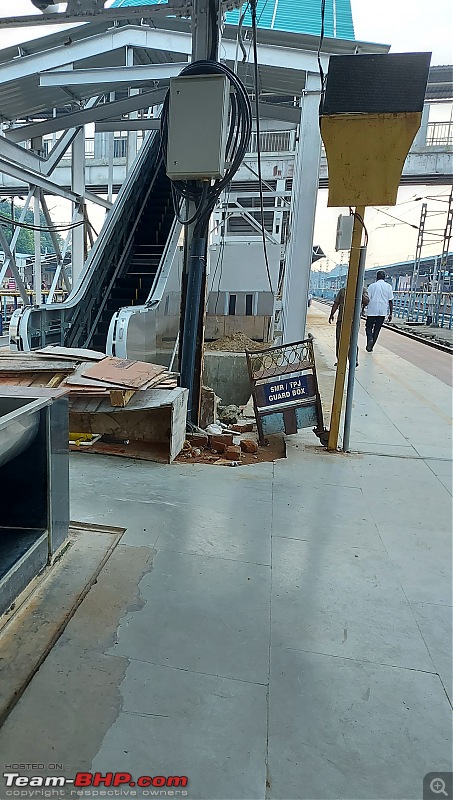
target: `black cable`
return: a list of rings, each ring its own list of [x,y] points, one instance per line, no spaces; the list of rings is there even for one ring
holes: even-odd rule
[[[249,3],[247,3],[243,12],[240,17],[238,27],[238,43],[243,55],[242,59],[242,63],[245,63],[247,59],[247,52],[245,48],[242,34],[242,30],[244,19],[249,7]]]
[[[350,214],[355,217],[354,218],[358,220],[361,225],[363,230],[365,234],[365,247],[367,247],[369,238],[367,229],[365,225],[364,220],[362,216],[356,212],[350,207]]]
[[[217,0],[210,0],[211,12],[210,10],[211,28],[211,46],[209,56],[209,60],[215,61],[218,48],[219,34],[218,6]]]
[[[29,223],[21,222],[19,220],[10,218],[0,214],[0,222],[9,224],[10,226],[12,221],[15,226],[34,231],[44,232],[56,232],[70,230],[81,225],[85,224],[85,219],[75,223],[71,223],[67,225],[57,225],[53,227],[35,226]]]
[[[257,161],[260,202],[261,229],[265,262],[268,280],[271,293],[273,294],[273,289],[268,258],[265,233],[264,214],[264,205],[261,158],[260,133],[259,108],[259,83],[258,66],[257,41],[256,0],[250,0],[252,24],[253,40],[254,73],[255,93],[256,139]]]
[[[172,192],[176,216],[184,225],[195,224],[194,237],[198,238],[224,188],[228,185],[241,163],[247,150],[251,132],[251,106],[246,90],[241,81],[230,68],[223,64],[210,60],[200,60],[190,64],[181,71],[180,75],[196,75],[219,74],[226,75],[234,91],[231,103],[230,125],[228,134],[226,155],[229,165],[223,178],[212,181],[172,181]],[[166,163],[167,155],[169,104],[169,93],[167,93],[162,109],[160,155]],[[193,202],[196,207],[191,219],[181,219],[181,204],[188,201]]]

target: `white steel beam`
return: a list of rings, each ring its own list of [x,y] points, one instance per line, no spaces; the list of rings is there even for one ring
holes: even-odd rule
[[[112,29],[107,32],[74,42],[69,47],[63,46],[20,58],[12,62],[0,66],[0,83],[6,83],[32,74],[43,73],[92,56],[97,56],[119,48],[134,47],[171,52],[189,56],[191,52],[191,34],[180,31],[172,31],[134,26]],[[299,71],[310,71],[315,73],[319,70],[316,51],[261,43],[258,46],[258,62],[264,66],[286,68]],[[222,56],[234,64],[236,56],[236,40],[222,39]],[[329,56],[323,52],[320,57],[323,68],[327,69]],[[253,63],[252,47],[245,63]],[[356,44],[351,41],[351,53]]]
[[[72,191],[79,197],[83,197],[85,193],[85,141],[84,130],[81,129],[74,140],[72,147],[71,174]],[[72,229],[71,255],[72,267],[72,289],[76,288],[80,276],[82,272],[85,259],[85,247],[84,224],[80,224]],[[85,219],[83,202],[76,202],[73,207],[76,223],[84,223]]]
[[[3,230],[2,224],[0,226],[0,246],[2,247],[5,257],[5,261],[1,272],[2,280],[6,274],[7,268],[10,268],[16,282],[16,284],[22,299],[25,306],[29,303],[25,287],[16,264],[14,255],[10,248]]]
[[[5,131],[5,135],[10,141],[19,142],[58,131],[74,127],[79,127],[85,124],[108,118],[110,116],[117,116],[133,111],[158,105],[164,100],[166,93],[165,88],[150,91],[124,99],[98,105],[92,108],[74,112],[55,118],[22,126]]]
[[[137,132],[134,130],[129,130],[127,134],[127,145],[126,168],[126,172],[128,173],[133,163],[137,153],[137,147],[138,141]],[[128,47],[126,50],[126,65],[129,69],[134,67],[134,48]],[[129,96],[138,95],[140,91],[136,88],[129,88],[128,90]],[[138,112],[131,112],[129,116],[131,121],[135,120],[138,116]]]
[[[40,74],[40,86],[47,87],[81,86],[92,85],[99,86],[103,84],[119,84],[123,83],[129,85],[136,83],[140,84],[150,81],[167,80],[178,75],[188,62],[156,64],[74,70],[57,70],[53,72],[45,72]]]
[[[118,120],[99,121],[95,123],[95,132],[100,133],[119,131],[123,131],[156,130],[160,130],[160,118],[152,118],[150,119],[142,118],[140,119]]]
[[[36,305],[42,305],[42,270],[41,247],[40,216],[40,190],[36,188],[34,194],[34,202],[33,206],[34,214],[34,224],[35,228],[34,235],[34,281],[35,301]]]
[[[18,180],[38,187],[42,189],[48,194],[64,197],[66,199],[75,202],[78,198],[74,193],[56,184],[44,176],[36,172],[8,161],[0,155],[0,171]]]
[[[302,99],[301,110],[301,121],[294,170],[292,204],[290,222],[290,237],[287,252],[283,288],[282,309],[283,343],[298,341],[305,338],[305,331],[310,273],[312,261],[312,253],[321,146],[321,140],[318,121],[320,92],[320,80],[318,74],[308,74],[307,78],[306,91]]]
[[[229,216],[239,215],[248,221],[251,226],[261,233],[262,229],[261,223],[256,220],[255,217],[246,210],[236,201],[228,201],[228,211],[230,211],[230,207],[234,206],[234,213]],[[269,241],[276,244],[280,244],[280,240],[276,238],[265,229],[264,230],[264,235]],[[271,207],[264,210],[269,210],[274,211],[274,206]]]
[[[59,275],[62,271],[65,286],[69,294],[71,287],[64,264],[64,260],[58,239],[54,230],[52,221],[48,207],[43,192],[40,193],[41,206],[47,227],[50,229],[50,235],[54,247],[57,263],[55,274],[52,284],[51,289],[47,297],[47,303],[52,303],[54,292],[58,282]]]
[[[44,171],[46,175],[50,175],[59,163],[74,140],[80,128],[70,128],[61,136],[50,152],[44,163]],[[84,108],[88,109],[93,107],[99,102],[99,96],[91,98],[86,104]]]

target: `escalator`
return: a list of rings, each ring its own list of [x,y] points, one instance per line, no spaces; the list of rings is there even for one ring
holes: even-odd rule
[[[170,182],[160,159],[159,136],[154,131],[144,143],[89,255],[77,286],[65,302],[17,309],[10,322],[10,347],[15,350],[30,350],[52,345],[89,348],[106,352],[107,336],[112,318],[121,307],[142,307],[153,295],[153,286],[162,274],[161,264],[164,254],[168,254],[168,241],[175,228],[175,223]]]

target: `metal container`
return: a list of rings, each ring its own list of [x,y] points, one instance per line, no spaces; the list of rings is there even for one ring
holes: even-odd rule
[[[40,419],[40,410],[51,402],[48,398],[33,399],[17,397],[0,397],[0,466],[4,465],[26,450],[33,442],[38,431]]]

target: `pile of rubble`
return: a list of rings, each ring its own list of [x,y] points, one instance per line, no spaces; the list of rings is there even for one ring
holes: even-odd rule
[[[243,352],[246,350],[253,351],[270,348],[271,344],[267,343],[254,341],[245,334],[241,332],[238,332],[224,336],[220,339],[205,342],[205,349],[212,351]]]
[[[201,430],[188,435],[179,459],[184,460],[189,459],[205,463],[213,463],[220,465],[236,466],[245,463],[250,463],[258,458],[259,445],[256,439],[255,426],[251,421],[240,421],[228,427],[221,424],[210,424],[205,432]]]

